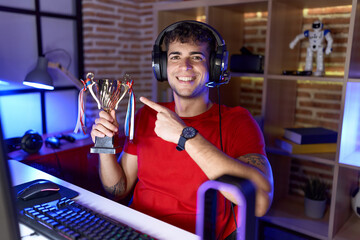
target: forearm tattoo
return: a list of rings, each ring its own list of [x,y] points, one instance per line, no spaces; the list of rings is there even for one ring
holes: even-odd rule
[[[242,156],[247,164],[249,164],[258,168],[261,170],[263,170],[265,168],[266,160],[265,156],[264,156],[260,154],[247,154],[243,156]]]
[[[112,197],[116,198],[123,194],[125,190],[125,181],[124,179],[120,179],[119,182],[112,186],[108,187],[109,186],[104,186],[105,190],[110,194],[111,194]]]

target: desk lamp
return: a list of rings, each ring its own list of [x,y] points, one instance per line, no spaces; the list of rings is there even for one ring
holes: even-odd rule
[[[49,90],[53,90],[54,88],[53,81],[50,75],[47,71],[48,64],[48,60],[45,57],[41,56],[38,59],[38,60],[37,64],[34,70],[33,70],[27,74],[23,83],[25,85],[37,88]]]
[[[48,68],[57,70],[67,79],[79,90],[83,89],[83,84],[75,77],[68,71],[71,61],[71,57],[69,53],[63,49],[58,48],[46,52],[43,56],[39,56],[37,64],[34,70],[33,70],[27,74],[23,83],[25,85],[37,88],[49,90],[53,90],[54,88],[53,80],[47,70]],[[69,58],[69,62],[67,68],[63,67],[60,63],[49,62],[45,57],[45,55],[56,51],[63,51]]]

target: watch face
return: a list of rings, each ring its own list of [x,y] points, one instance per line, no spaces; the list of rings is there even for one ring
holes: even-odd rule
[[[192,138],[196,135],[197,131],[197,130],[192,127],[187,127],[185,128],[184,128],[183,132],[183,136],[188,139],[191,138]]]

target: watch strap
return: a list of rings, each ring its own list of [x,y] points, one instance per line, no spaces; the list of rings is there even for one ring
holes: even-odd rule
[[[183,151],[185,148],[185,143],[187,139],[181,135],[179,139],[178,146],[177,144],[176,148],[178,151]]]

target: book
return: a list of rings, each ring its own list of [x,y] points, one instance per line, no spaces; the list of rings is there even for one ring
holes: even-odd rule
[[[275,144],[282,149],[290,153],[295,154],[317,153],[337,152],[336,151],[337,147],[337,143],[326,143],[306,144],[298,144],[284,138],[280,138],[275,140]]]
[[[294,142],[294,143],[301,144],[305,144],[326,143],[336,143],[337,141],[337,132],[332,130],[321,127],[305,127],[303,128],[285,128],[283,137]]]

